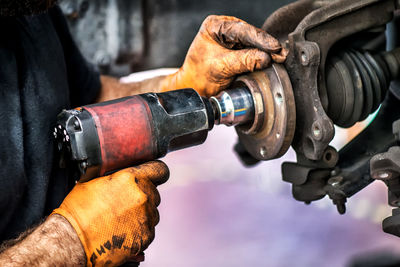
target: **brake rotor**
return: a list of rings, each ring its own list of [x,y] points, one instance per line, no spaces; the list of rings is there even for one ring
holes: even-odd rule
[[[296,116],[295,103],[292,86],[288,75],[284,67],[278,64],[273,64],[272,66],[264,70],[251,73],[238,77],[235,83],[238,86],[245,84],[248,87],[252,94],[255,105],[255,119],[251,124],[237,126],[236,129],[240,141],[249,153],[255,158],[261,160],[267,160],[277,158],[286,153],[290,146],[294,137],[296,122]]]

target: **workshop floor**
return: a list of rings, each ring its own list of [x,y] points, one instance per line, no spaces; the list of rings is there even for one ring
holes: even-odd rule
[[[280,267],[287,266],[327,266],[331,267],[346,266],[354,257],[383,252],[400,252],[400,244],[398,239],[382,232],[380,223],[391,212],[386,203],[386,190],[383,184],[375,183],[348,201],[348,212],[342,216],[338,214],[328,198],[307,206],[294,200],[291,195],[290,185],[281,181],[280,166],[281,162],[294,159],[294,154],[291,150],[284,158],[268,162],[264,162],[253,168],[246,168],[242,166],[232,151],[236,138],[235,130],[222,126],[217,126],[209,135],[208,139],[204,145],[169,154],[164,160],[170,166],[171,176],[167,184],[160,187],[162,202],[160,208],[161,223],[156,227],[156,239],[146,252],[146,261],[140,265],[146,267],[209,266],[207,267],[264,266]]]

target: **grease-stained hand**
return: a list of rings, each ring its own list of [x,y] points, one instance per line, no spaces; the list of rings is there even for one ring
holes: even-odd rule
[[[206,18],[202,24],[200,29],[189,49],[182,67],[174,74],[167,76],[161,84],[162,91],[166,91],[183,88],[193,88],[199,92],[202,96],[211,96],[216,94],[220,91],[227,88],[234,79],[236,75],[261,69],[268,67],[272,61],[280,63],[286,60],[287,51],[282,48],[278,40],[277,40],[266,32],[247,23],[237,18],[229,16],[221,16],[211,15]]]
[[[102,177],[83,183],[78,183],[66,198],[58,209],[54,210],[53,214],[59,214],[65,217],[76,231],[85,251],[88,266],[119,265],[133,258],[146,249],[154,238],[156,225],[159,221],[159,214],[156,207],[160,204],[160,195],[155,187],[165,182],[169,176],[169,169],[162,161],[152,161],[138,166],[125,169],[108,176]]]

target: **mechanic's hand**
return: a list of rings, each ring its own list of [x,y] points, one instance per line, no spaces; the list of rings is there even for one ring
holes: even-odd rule
[[[286,51],[281,50],[281,46],[279,42],[267,33],[235,17],[210,15],[206,18],[190,47],[185,59],[184,63],[177,73],[167,76],[161,85],[162,90],[166,91],[184,88],[193,88],[199,92],[202,96],[211,96],[228,87],[238,73],[239,74],[265,68],[271,63],[271,59],[281,64],[286,58]]]
[[[99,178],[83,183],[78,183],[69,194],[58,209],[54,210],[53,214],[60,214],[68,220],[77,233],[85,251],[88,266],[119,265],[146,249],[154,238],[155,232],[154,226],[159,222],[159,214],[156,207],[160,204],[160,196],[155,186],[165,183],[169,176],[169,169],[162,161],[153,161],[138,166],[125,169],[108,176]]]

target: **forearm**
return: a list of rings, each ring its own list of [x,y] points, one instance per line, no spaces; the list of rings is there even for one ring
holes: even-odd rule
[[[77,266],[83,266],[86,261],[84,250],[78,237],[75,231],[66,219],[59,215],[52,215],[43,223],[37,227],[34,231],[19,242],[3,251],[0,255],[0,266],[36,266],[40,265],[53,266],[68,266],[72,265]]]
[[[161,92],[162,86],[161,86],[166,76],[160,76],[153,78],[144,80],[139,82],[126,83],[122,83],[117,79],[109,76],[101,75],[101,81],[102,87],[99,95],[96,102],[101,102],[105,101],[119,98],[127,96],[149,92]]]

